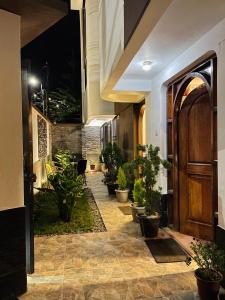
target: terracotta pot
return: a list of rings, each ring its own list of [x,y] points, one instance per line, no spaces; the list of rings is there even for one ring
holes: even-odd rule
[[[129,190],[116,190],[116,195],[118,203],[119,202],[124,203],[128,201],[128,196]]]
[[[139,216],[140,224],[142,235],[149,238],[153,238],[157,237],[159,229],[160,219],[160,217],[158,216]]]
[[[220,282],[221,282],[223,277],[221,273],[218,273],[220,278],[216,281],[211,281],[202,279],[199,275],[199,270],[201,269],[197,269],[195,272],[195,276],[197,281],[198,291],[199,296],[201,300],[217,300],[220,287]]]
[[[95,169],[95,165],[94,164],[90,164],[90,170],[94,171]]]
[[[138,216],[140,216],[145,214],[145,207],[138,207],[133,203],[132,202],[131,206],[133,221],[137,223],[139,223],[139,221]]]

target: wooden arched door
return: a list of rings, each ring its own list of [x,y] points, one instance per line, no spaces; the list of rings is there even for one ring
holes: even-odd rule
[[[213,195],[213,146],[213,105],[211,104],[209,92],[204,84],[193,90],[180,105],[178,116],[177,140],[178,144],[178,191],[179,205],[180,227],[180,232],[203,239],[212,240],[214,235],[213,214],[214,214]]]

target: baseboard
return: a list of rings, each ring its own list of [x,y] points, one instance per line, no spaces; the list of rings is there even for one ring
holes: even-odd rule
[[[0,211],[0,273],[0,299],[4,299],[4,297],[14,296],[18,296],[26,292],[27,288],[26,267],[26,259],[25,236],[25,208],[21,207],[2,211]]]

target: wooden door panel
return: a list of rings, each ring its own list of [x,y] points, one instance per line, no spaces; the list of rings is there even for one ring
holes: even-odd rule
[[[197,99],[191,106],[189,110],[188,117],[188,158],[189,162],[211,162],[211,108],[209,104],[209,99],[207,95],[208,94],[204,94]]]
[[[189,209],[188,221],[192,221],[194,222],[208,224],[210,225],[212,222],[212,213],[211,215],[212,209],[212,185],[211,178],[208,176],[190,175],[188,177],[188,187],[189,191],[188,195]]]
[[[205,86],[194,90],[189,94],[182,105],[179,115],[178,121],[179,155],[178,159],[179,165],[179,193],[180,215],[180,231],[184,233],[189,234],[196,237],[210,240],[213,239],[213,163],[212,147],[213,141],[213,126],[212,119],[213,110],[210,103],[210,97]]]

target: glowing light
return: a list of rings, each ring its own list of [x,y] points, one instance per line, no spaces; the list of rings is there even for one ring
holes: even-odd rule
[[[31,76],[28,81],[28,82],[31,86],[36,87],[40,84],[40,81],[38,80],[39,79],[34,76]]]
[[[152,62],[148,60],[142,62],[142,67],[144,71],[149,71],[150,70],[152,66]]]

